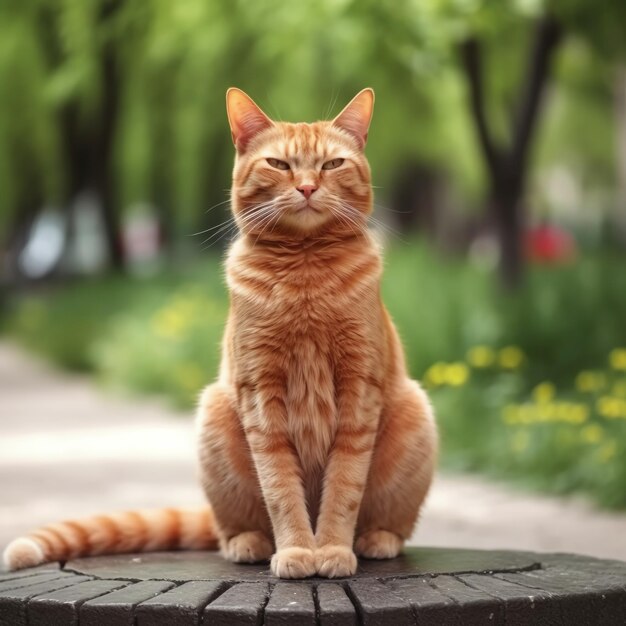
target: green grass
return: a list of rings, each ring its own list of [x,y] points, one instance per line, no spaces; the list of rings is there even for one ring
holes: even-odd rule
[[[492,275],[462,260],[441,258],[424,245],[394,246],[387,252],[383,295],[403,338],[412,375],[425,381],[438,413],[443,445],[442,464],[448,468],[486,472],[545,490],[559,492],[585,491],[604,506],[626,508],[626,364],[619,349],[626,346],[626,272],[622,271],[623,258],[606,253],[584,257],[571,266],[532,268],[523,287],[515,294],[502,293]],[[186,411],[194,405],[200,388],[216,376],[222,330],[228,307],[219,259],[209,257],[202,262],[146,280],[115,278],[83,282],[18,299],[5,322],[6,332],[65,368],[91,371],[106,384],[139,393],[161,394]]]

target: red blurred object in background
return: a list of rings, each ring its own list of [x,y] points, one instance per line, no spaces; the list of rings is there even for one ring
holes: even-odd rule
[[[527,258],[531,261],[538,263],[551,264],[555,264],[572,262],[577,257],[577,245],[575,239],[570,233],[563,229],[555,226],[545,224],[527,230],[525,236],[525,249]]]

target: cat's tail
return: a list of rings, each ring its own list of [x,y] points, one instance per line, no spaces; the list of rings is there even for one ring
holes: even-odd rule
[[[12,541],[5,550],[3,556],[4,565],[9,570],[15,570],[55,561],[66,561],[72,558],[95,555],[182,549],[217,549],[218,543],[213,513],[209,507],[187,510],[175,508],[131,511],[101,515],[47,525]]]

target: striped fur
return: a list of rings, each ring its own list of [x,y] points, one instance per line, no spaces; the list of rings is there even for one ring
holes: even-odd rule
[[[81,556],[180,549],[216,549],[218,544],[212,511],[206,507],[201,509],[191,510],[171,508],[131,511],[99,515],[78,520],[65,521],[44,526],[12,542],[4,551],[4,564],[12,570],[54,561],[64,561]]]
[[[243,92],[233,89],[227,93],[228,116],[237,153],[233,175],[232,210],[240,232],[227,257],[226,270],[231,306],[223,341],[222,362],[218,380],[202,393],[197,419],[201,481],[212,511],[184,522],[179,512],[129,513],[46,527],[10,545],[4,557],[11,568],[78,555],[183,547],[215,547],[218,542],[224,557],[240,563],[270,560],[273,574],[286,578],[347,576],[356,572],[356,554],[370,558],[396,557],[413,529],[431,481],[437,450],[437,436],[432,411],[424,391],[408,376],[400,340],[380,298],[381,254],[366,227],[373,206],[369,166],[363,152],[373,106],[373,91],[364,89],[333,121],[294,124],[273,122]]]

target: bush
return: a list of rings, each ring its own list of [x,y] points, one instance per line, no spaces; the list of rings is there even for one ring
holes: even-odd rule
[[[11,311],[4,325],[6,331],[32,350],[37,351],[64,368],[75,371],[92,371],[95,367],[90,348],[99,336],[108,332],[107,323],[111,316],[129,306],[138,294],[134,284],[126,280],[112,278],[103,280],[95,284],[79,283],[71,284],[62,289],[51,289],[40,294],[24,297],[12,304]]]
[[[541,382],[528,392],[526,371],[533,366],[516,347],[495,351],[485,346],[478,346],[468,352],[467,361],[434,364],[426,372],[425,383],[437,408],[444,446],[444,463],[455,469],[486,471],[497,477],[515,478],[519,482],[553,492],[586,491],[606,507],[626,507],[626,348],[617,348],[610,351],[607,366],[600,370],[583,370],[560,388],[550,381]],[[520,355],[519,365],[507,364],[506,353]],[[493,355],[493,358],[477,359],[477,355]],[[462,377],[455,370],[463,371]]]
[[[7,333],[62,367],[73,370],[94,372],[104,384],[133,392],[158,394],[169,398],[177,407],[186,409],[194,405],[199,390],[215,377],[219,358],[219,344],[227,309],[227,299],[221,276],[222,272],[218,259],[211,258],[203,263],[148,279],[108,278],[93,282],[78,282],[41,294],[31,294],[18,300],[4,325]]]
[[[113,319],[106,337],[95,342],[93,349],[94,360],[103,379],[119,386],[141,392],[163,394],[171,398],[179,408],[190,408],[202,387],[215,378],[219,362],[220,342],[227,311],[225,298],[214,298],[198,285],[184,285],[175,290],[156,306],[152,303],[137,307]]]

